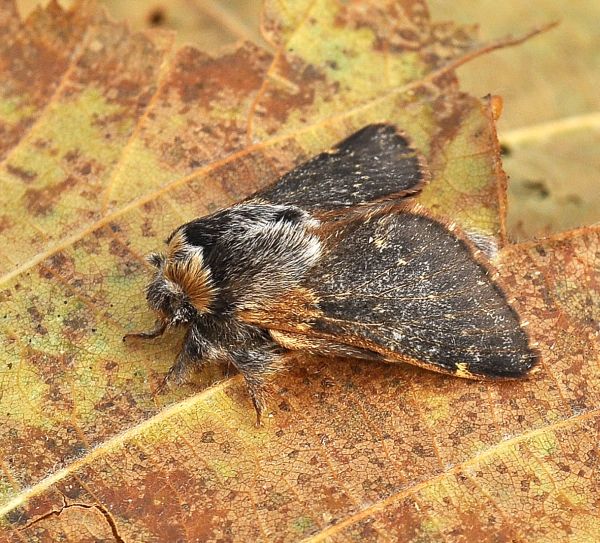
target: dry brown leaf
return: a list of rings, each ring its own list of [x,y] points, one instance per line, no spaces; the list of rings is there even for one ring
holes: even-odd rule
[[[146,277],[142,257],[179,223],[234,201],[271,182],[290,167],[366,123],[385,119],[398,123],[426,155],[434,178],[420,201],[435,212],[453,216],[464,226],[504,241],[504,186],[490,104],[459,92],[452,69],[484,48],[464,27],[430,22],[422,1],[335,4],[331,2],[267,2],[264,27],[275,54],[246,43],[215,58],[191,48],[173,49],[165,33],[133,34],[86,3],[66,14],[52,4],[21,23],[10,0],[0,1],[1,63],[8,67],[0,88],[2,287],[0,387],[1,514],[6,541],[178,541],[385,540],[428,541],[593,540],[600,537],[598,482],[600,231],[590,227],[534,244],[505,246],[497,263],[543,348],[543,371],[529,381],[489,384],[457,380],[410,367],[300,358],[296,368],[278,379],[270,420],[263,430],[253,428],[253,412],[238,376],[213,384],[215,373],[201,375],[197,383],[154,399],[153,389],[174,358],[178,338],[132,348],[121,344],[123,332],[151,324],[142,293]]]
[[[574,3],[557,2],[553,0],[508,1],[483,0],[475,3],[469,0],[431,0],[430,5],[434,15],[466,22],[478,21],[481,25],[483,35],[501,35],[517,27],[537,22],[555,20],[560,24],[541,39],[534,40],[526,47],[506,49],[476,60],[460,69],[459,75],[463,88],[476,95],[489,93],[500,94],[505,98],[505,110],[498,126],[500,139],[508,151],[502,161],[510,178],[508,226],[509,235],[516,240],[531,239],[579,226],[600,222],[600,186],[598,156],[600,141],[600,35],[596,29],[600,15],[600,4],[595,0],[584,0]]]
[[[117,0],[98,0],[115,19],[126,21],[134,31],[156,28],[176,31],[175,41],[181,45],[193,45],[207,52],[217,52],[224,46],[233,44],[239,40],[247,40],[263,46],[267,46],[259,30],[261,7],[261,2],[250,0],[137,0],[133,2]],[[15,0],[20,13],[24,18],[38,6],[47,4],[49,0]],[[76,4],[77,0],[56,0],[64,8],[71,8]]]

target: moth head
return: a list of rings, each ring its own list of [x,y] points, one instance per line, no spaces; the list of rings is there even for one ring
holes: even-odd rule
[[[205,265],[201,249],[181,254],[176,258],[171,255],[165,255],[161,253],[151,253],[146,259],[155,269],[154,277],[147,287],[146,296],[149,306],[158,313],[161,319],[171,325],[176,326],[190,323],[197,315],[210,312],[210,305],[213,299],[215,292],[211,277],[210,269]]]

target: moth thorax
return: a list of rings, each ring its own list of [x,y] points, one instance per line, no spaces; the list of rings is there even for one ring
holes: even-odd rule
[[[201,253],[194,253],[184,260],[169,260],[165,266],[164,271],[165,278],[182,290],[196,310],[200,312],[206,312],[208,309],[215,295],[215,289],[212,280],[210,269],[204,265],[203,257]]]

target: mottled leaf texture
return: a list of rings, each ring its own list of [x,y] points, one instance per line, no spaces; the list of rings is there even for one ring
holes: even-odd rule
[[[189,47],[174,49],[171,35],[155,32],[135,34],[86,1],[65,13],[53,2],[21,22],[11,0],[0,0],[0,273],[0,540],[9,542],[98,541],[156,542],[173,541],[592,541],[600,540],[599,410],[600,228],[590,227],[533,243],[509,246],[504,239],[505,187],[493,121],[498,101],[471,97],[459,91],[452,69],[493,45],[477,43],[470,29],[431,21],[423,0],[340,2],[322,0],[266,1],[263,27],[273,52],[245,43],[213,57]],[[142,294],[149,272],[142,255],[158,248],[176,225],[246,197],[365,125],[384,121],[396,124],[430,165],[431,179],[418,202],[434,215],[448,216],[466,230],[495,240],[501,248],[495,263],[542,353],[541,371],[528,380],[487,384],[462,380],[404,365],[299,356],[292,370],[277,378],[265,428],[254,428],[254,414],[239,376],[208,369],[190,384],[156,397],[154,391],[175,356],[181,337],[176,334],[142,345],[123,345],[122,334],[153,325]]]

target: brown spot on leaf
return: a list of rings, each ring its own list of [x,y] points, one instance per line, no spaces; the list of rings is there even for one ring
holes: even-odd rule
[[[51,212],[55,204],[60,200],[62,193],[67,191],[77,185],[76,177],[70,176],[62,181],[52,186],[47,186],[43,188],[28,188],[25,192],[24,196],[27,208],[34,216],[42,216]]]
[[[27,170],[9,163],[6,166],[7,171],[11,174],[17,177],[26,183],[29,183],[36,179],[38,173],[31,171]]]
[[[233,103],[236,98],[242,97],[259,88],[262,82],[261,72],[256,70],[257,65],[262,63],[265,53],[255,48],[244,48],[220,57],[212,58],[192,48],[185,48],[178,55],[175,71],[172,76],[172,81],[178,90],[180,98],[184,104],[189,102],[196,103],[210,104],[214,100],[219,100],[225,94]]]
[[[0,215],[0,233],[4,232],[3,231],[13,227],[14,223],[12,219],[6,215]]]
[[[328,84],[335,85],[335,83],[328,83],[326,76],[319,67],[305,63],[299,58],[291,56],[279,57],[276,64],[277,72],[277,80],[270,83],[257,106],[255,114],[260,117],[268,114],[270,131],[275,131],[279,125],[285,125],[289,115],[296,115],[315,101],[315,94],[318,88],[325,95],[331,94],[320,87]],[[333,88],[330,93],[334,93]]]

